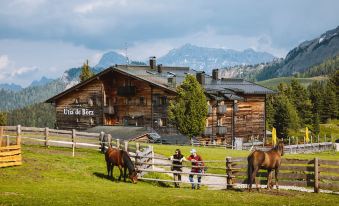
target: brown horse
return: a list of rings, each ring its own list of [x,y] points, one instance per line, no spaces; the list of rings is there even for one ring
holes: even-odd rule
[[[275,169],[276,188],[279,189],[278,186],[278,178],[279,168],[281,164],[281,158],[284,154],[284,146],[283,142],[279,142],[278,145],[273,148],[269,151],[265,152],[258,150],[253,151],[247,158],[248,162],[248,188],[250,192],[252,188],[252,184],[254,181],[256,176],[259,169],[267,169],[268,173],[267,180],[267,189],[272,189],[273,187],[271,174],[273,169],[274,171]],[[258,183],[256,180],[256,186],[259,192],[259,190]]]
[[[132,161],[131,160],[127,152],[125,151],[109,147],[105,154],[105,158],[107,166],[108,177],[112,177],[113,181],[114,179],[113,174],[113,170],[114,166],[118,166],[118,167],[120,171],[119,181],[121,180],[122,174],[126,182],[126,171],[128,168],[129,174],[129,178],[131,179],[132,183],[137,183],[137,173]],[[122,168],[124,168],[124,174],[123,174],[122,173]]]

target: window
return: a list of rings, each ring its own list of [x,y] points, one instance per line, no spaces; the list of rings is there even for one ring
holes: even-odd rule
[[[143,96],[139,98],[139,104],[141,105],[145,105],[145,98]]]
[[[166,127],[167,125],[167,119],[165,118],[160,118],[159,121],[159,126],[162,127]]]
[[[88,100],[88,104],[89,106],[93,106],[93,101],[90,97]]]
[[[79,98],[75,98],[74,103],[77,104],[79,103]]]
[[[94,125],[95,122],[93,117],[91,118],[90,119],[90,125]]]
[[[162,105],[166,105],[167,103],[167,97],[166,96],[162,96],[160,100],[160,104]]]

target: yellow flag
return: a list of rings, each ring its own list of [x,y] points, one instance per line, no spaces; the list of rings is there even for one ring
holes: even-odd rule
[[[306,143],[309,143],[310,139],[309,141],[309,136],[308,127],[306,127],[305,135],[305,139]]]
[[[272,131],[272,145],[275,146],[277,141],[276,130],[273,126]]]

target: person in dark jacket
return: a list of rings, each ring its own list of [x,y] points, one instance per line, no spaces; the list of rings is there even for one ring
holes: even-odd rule
[[[172,160],[172,165],[171,170],[174,171],[182,172],[182,161],[186,159],[185,158],[181,153],[180,149],[176,149],[175,154],[170,157],[170,160]],[[174,179],[174,181],[181,181],[181,174],[175,173],[173,173]],[[181,187],[180,186],[178,182],[175,182],[174,185],[177,188]]]
[[[194,173],[204,173],[204,163],[200,155],[198,155],[195,149],[190,150],[191,154],[187,159],[187,160],[192,162],[192,167],[191,172]],[[193,178],[194,174],[190,174],[189,177],[189,179],[192,185],[192,189],[200,189],[201,179],[201,175],[197,174],[197,178],[198,182],[197,187],[195,187],[194,180]]]

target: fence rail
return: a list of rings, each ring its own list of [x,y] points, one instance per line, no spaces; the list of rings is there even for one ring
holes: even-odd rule
[[[21,151],[20,142],[38,144],[46,146],[62,146],[71,147],[74,155],[75,149],[84,147],[89,148],[101,149],[108,146],[114,146],[119,148],[123,148],[131,153],[140,172],[140,179],[149,180],[153,178],[145,178],[144,175],[150,172],[190,175],[195,174],[190,172],[178,172],[167,170],[156,170],[154,166],[168,167],[174,166],[172,164],[164,163],[155,163],[155,160],[168,160],[167,158],[155,157],[152,146],[141,145],[137,143],[122,142],[118,139],[113,139],[109,134],[99,133],[88,133],[76,131],[58,130],[46,128],[23,127],[19,126],[10,126],[0,127],[0,165],[21,165]],[[286,185],[308,187],[313,187],[315,192],[319,192],[319,189],[327,189],[339,191],[339,161],[331,160],[323,160],[316,158],[312,160],[286,159],[282,159],[282,165],[280,169],[279,180],[279,185]],[[208,168],[224,170],[225,174],[215,174],[209,173],[201,174],[201,176],[206,176],[222,178],[222,183],[206,183],[206,185],[222,185],[228,188],[241,184],[246,183],[246,176],[247,162],[246,158],[234,158],[228,157],[224,160],[208,160],[204,161]],[[332,147],[332,143],[321,143],[305,144],[286,146],[285,149],[290,151],[294,149],[310,147],[317,148],[324,147]],[[9,138],[15,138],[17,141],[17,145],[10,145]],[[267,177],[267,172],[259,171],[259,177]],[[216,166],[211,166],[212,163],[222,163],[226,167]],[[155,179],[153,181],[175,182],[176,181]],[[266,185],[266,180],[261,178],[260,182]],[[191,168],[193,166],[183,165],[183,168]]]

